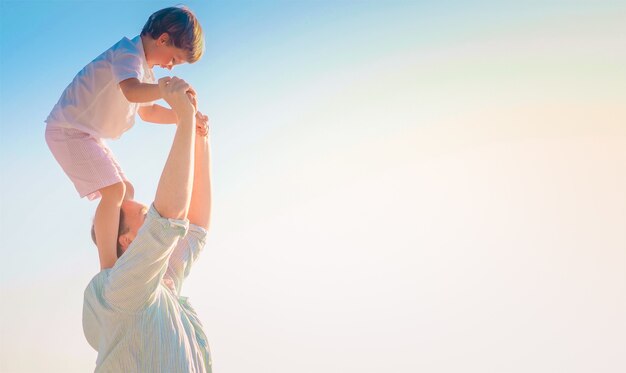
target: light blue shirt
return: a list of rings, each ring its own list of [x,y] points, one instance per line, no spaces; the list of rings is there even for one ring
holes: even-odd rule
[[[112,268],[103,270],[92,279],[84,292],[83,323],[84,333],[89,343],[98,353],[95,372],[133,373],[170,373],[211,372],[211,360],[207,339],[196,313],[185,297],[179,296],[182,285],[205,243],[207,231],[184,220],[162,218],[152,205],[143,224],[134,240]],[[164,284],[164,279],[172,281],[175,291]]]

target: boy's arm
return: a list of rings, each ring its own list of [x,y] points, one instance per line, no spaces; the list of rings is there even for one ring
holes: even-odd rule
[[[119,85],[124,95],[129,102],[138,103],[142,103],[151,102],[163,98],[162,93],[159,88],[159,84],[142,83],[136,78],[130,78],[120,82]],[[188,88],[188,92],[195,96],[195,92],[189,84]],[[166,77],[159,79],[159,82],[164,81],[169,81],[170,77]]]
[[[129,102],[140,103],[155,101],[162,98],[162,95],[158,84],[142,83],[136,78],[132,78],[121,81],[119,84],[121,91]]]
[[[157,104],[142,106],[138,109],[138,113],[141,119],[146,122],[158,124],[173,124],[178,123],[178,118],[174,110],[162,106]],[[208,125],[207,117],[199,111],[196,111],[196,122],[198,128],[206,128]],[[195,104],[194,107],[198,110]]]
[[[152,123],[161,124],[173,124],[177,123],[178,118],[175,112],[171,109],[162,106],[157,104],[147,106],[143,106],[138,109],[138,113],[140,117],[143,121]]]

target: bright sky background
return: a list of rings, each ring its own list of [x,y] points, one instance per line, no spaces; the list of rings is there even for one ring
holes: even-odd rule
[[[215,197],[213,224],[208,245],[184,288],[205,324],[217,373],[516,372],[626,372],[626,46],[626,3],[617,1],[380,1],[188,1],[205,29],[207,51],[201,61],[172,71],[195,85],[202,110],[211,117]],[[177,3],[158,1],[1,1],[0,171],[1,323],[0,372],[92,372],[96,355],[84,338],[81,325],[83,290],[98,270],[97,252],[88,234],[96,203],[81,200],[45,145],[43,122],[67,84],[83,66],[124,36],[136,37],[151,12]],[[173,127],[146,124],[139,121],[122,139],[109,143],[135,187],[137,200],[150,203],[172,139]],[[156,68],[158,77],[171,73]]]

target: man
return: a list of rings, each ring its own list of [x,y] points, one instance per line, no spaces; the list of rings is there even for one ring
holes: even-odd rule
[[[97,350],[96,372],[176,373],[199,372],[211,372],[211,360],[206,336],[195,312],[185,297],[180,296],[181,285],[204,245],[209,225],[211,204],[210,155],[208,131],[195,128],[195,98],[191,96],[192,88],[184,81],[175,77],[159,83],[164,91],[164,98],[176,113],[178,122],[172,146],[159,182],[154,202],[150,208],[135,201],[125,201],[122,206],[125,227],[118,238],[121,255],[112,268],[103,270],[92,279],[84,293],[83,325],[85,336],[92,347]]]

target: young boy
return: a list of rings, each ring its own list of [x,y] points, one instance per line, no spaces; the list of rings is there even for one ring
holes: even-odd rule
[[[172,110],[152,103],[164,96],[151,70],[155,66],[170,69],[174,66],[183,63],[194,63],[200,59],[204,50],[204,39],[200,23],[187,7],[170,7],[158,11],[151,15],[139,36],[132,39],[124,38],[100,55],[81,70],[66,89],[46,120],[46,141],[55,158],[73,183],[81,197],[87,197],[91,200],[101,197],[94,219],[95,239],[99,254],[101,269],[110,268],[114,265],[119,255],[118,231],[120,224],[120,208],[124,199],[132,199],[135,191],[103,139],[116,139],[133,126],[136,112],[144,121],[156,123],[176,123],[177,117]],[[206,127],[208,118],[198,112],[196,118],[198,127]],[[164,78],[160,80],[162,88],[170,78]],[[191,89],[189,94],[196,95]]]

